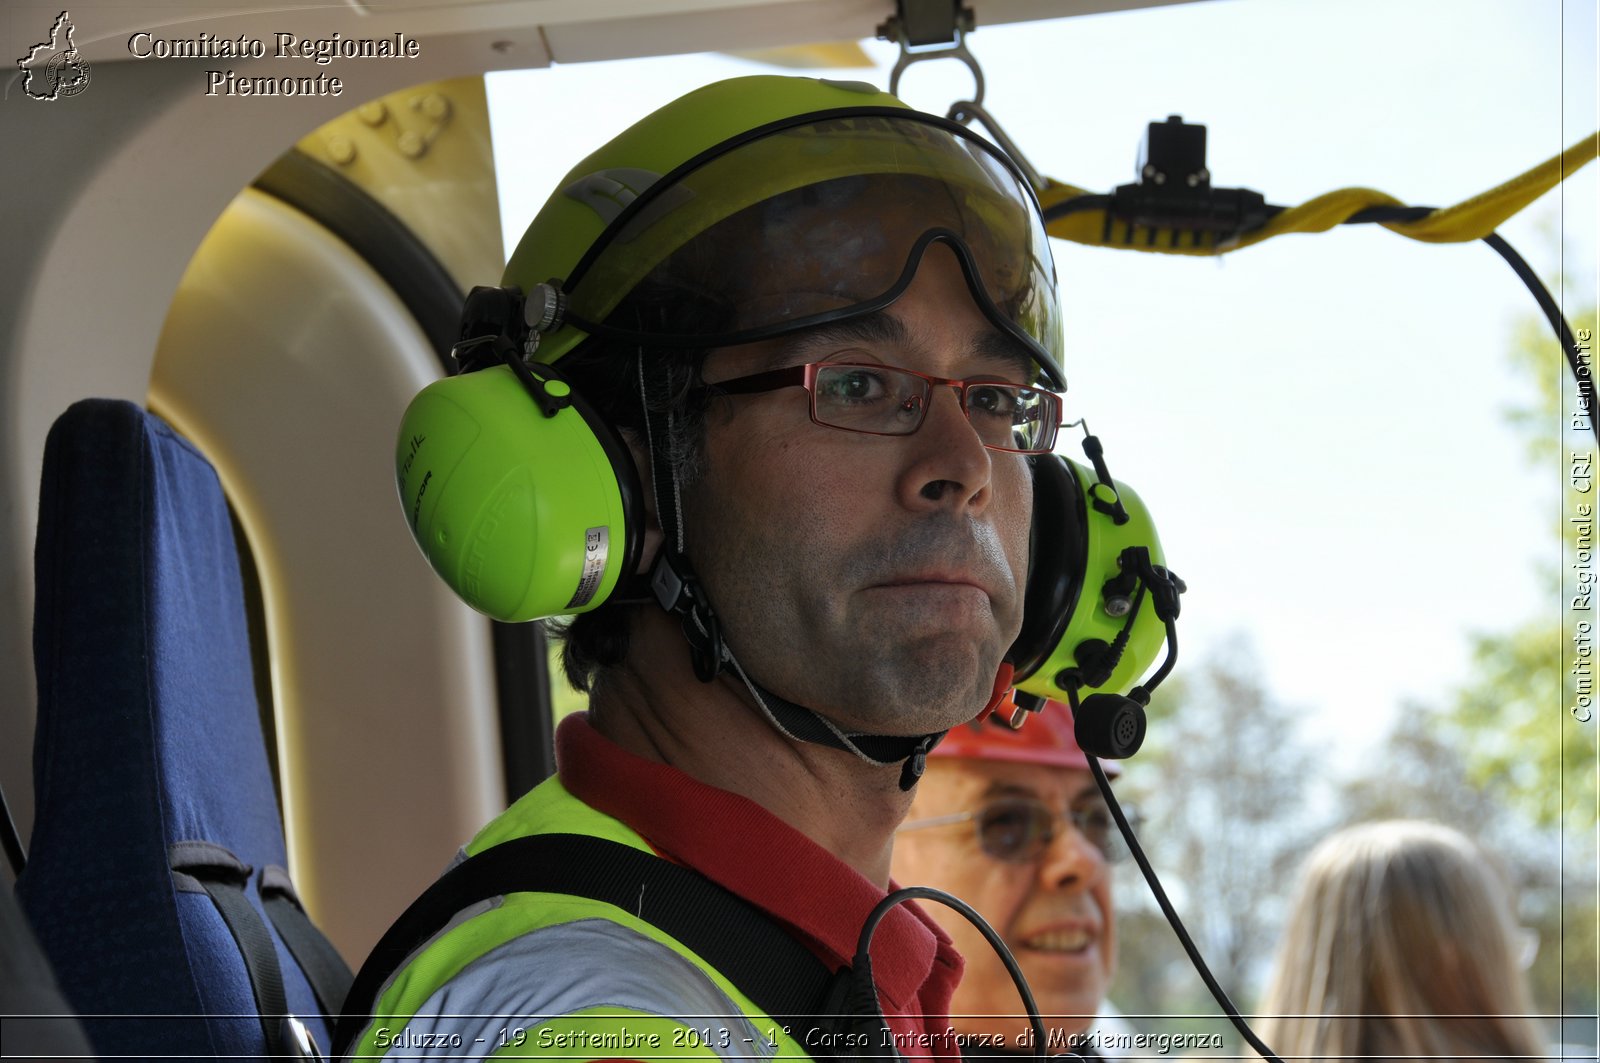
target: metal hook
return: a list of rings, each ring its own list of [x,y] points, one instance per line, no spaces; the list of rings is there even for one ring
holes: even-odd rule
[[[965,46],[965,35],[975,27],[973,11],[948,2],[941,3],[936,0],[899,0],[896,14],[878,27],[878,38],[897,42],[900,48],[899,55],[890,75],[889,89],[890,95],[897,95],[901,77],[906,68],[914,62],[931,59],[954,58],[964,63],[975,78],[975,98],[981,105],[985,92],[985,82],[981,67]],[[943,17],[940,9],[949,10],[949,16]]]
[[[979,120],[991,138],[1014,163],[1036,193],[1043,189],[1046,183],[991,114],[981,105],[985,95],[985,82],[981,67],[966,47],[965,38],[975,27],[975,17],[971,8],[960,7],[959,0],[898,0],[895,14],[877,28],[880,39],[898,41],[899,55],[890,75],[889,93],[897,96],[902,75],[912,63],[928,59],[953,58],[965,63],[975,80],[974,99],[952,103],[945,117],[964,125],[970,125],[974,118]]]

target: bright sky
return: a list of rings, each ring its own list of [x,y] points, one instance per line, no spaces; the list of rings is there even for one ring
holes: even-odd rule
[[[1531,296],[1486,245],[1424,245],[1369,227],[1275,240],[1217,261],[1055,245],[1067,319],[1069,416],[1084,415],[1104,442],[1113,474],[1135,486],[1155,514],[1171,566],[1186,578],[1180,672],[1236,632],[1254,641],[1269,690],[1304,711],[1308,735],[1328,740],[1347,764],[1382,732],[1405,699],[1439,699],[1463,674],[1470,631],[1495,631],[1560,609],[1533,576],[1537,563],[1558,564],[1559,465],[1530,469],[1501,412],[1531,390],[1509,371],[1507,352],[1516,321],[1536,311]],[[1595,3],[1589,0],[1215,0],[1168,8],[987,28],[976,0],[980,27],[967,41],[987,77],[986,106],[1040,172],[1098,192],[1130,181],[1146,123],[1174,114],[1207,125],[1214,184],[1249,187],[1286,206],[1339,187],[1372,186],[1414,204],[1451,205],[1533,167],[1597,127]],[[727,56],[697,55],[490,75],[489,90],[508,247],[573,162],[655,106],[708,81],[773,69]],[[1548,278],[1564,265],[1578,293],[1595,293],[1600,165],[1591,165],[1500,230]],[[900,88],[908,102],[934,112],[972,94],[971,77],[959,62],[913,65]],[[894,47],[865,41],[878,68],[815,72],[887,85]]]

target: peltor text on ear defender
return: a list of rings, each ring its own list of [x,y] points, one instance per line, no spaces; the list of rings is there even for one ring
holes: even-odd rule
[[[418,394],[403,415],[396,451],[397,486],[410,529],[429,564],[461,598],[475,609],[502,621],[522,621],[585,612],[603,603],[636,566],[641,545],[637,475],[624,445],[561,380],[547,383],[548,390],[571,401],[547,413],[509,365],[501,365],[437,381]]]
[[[1153,609],[1136,607],[1135,574],[1124,571],[1123,556],[1130,547],[1145,547],[1159,564],[1161,551],[1152,518],[1139,496],[1130,487],[1057,454],[1033,458],[1034,506],[1031,561],[1023,628],[1007,657],[1016,665],[1018,690],[1054,700],[1068,701],[1069,692],[1099,689],[1119,692],[1131,688],[1158,658],[1167,632]]]

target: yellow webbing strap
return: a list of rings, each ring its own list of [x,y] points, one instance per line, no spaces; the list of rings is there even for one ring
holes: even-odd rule
[[[1348,188],[1330,192],[1283,211],[1255,230],[1211,246],[1189,246],[1190,234],[1182,234],[1181,246],[1172,246],[1170,231],[1158,230],[1153,235],[1147,227],[1136,227],[1130,236],[1128,223],[1114,219],[1107,235],[1105,209],[1093,209],[1068,214],[1046,224],[1050,236],[1089,245],[1188,255],[1214,255],[1246,247],[1288,232],[1326,232],[1362,210],[1379,206],[1404,207],[1403,203],[1382,192],[1363,188]],[[1498,186],[1450,207],[1442,208],[1417,221],[1382,223],[1386,228],[1413,239],[1428,242],[1461,242],[1485,238],[1499,225],[1592,160],[1600,153],[1600,132],[1592,134],[1542,164]],[[1090,193],[1081,189],[1049,179],[1039,194],[1044,209]]]

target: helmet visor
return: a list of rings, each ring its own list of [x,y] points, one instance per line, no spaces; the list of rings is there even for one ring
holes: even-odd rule
[[[652,184],[621,212],[566,280],[569,322],[592,334],[666,346],[717,347],[752,342],[886,308],[911,284],[923,253],[935,241],[949,244],[958,257],[977,305],[994,324],[1028,346],[1052,387],[1063,387],[1059,366],[1061,329],[1053,265],[1036,199],[1012,165],[996,148],[961,126],[923,113],[885,110],[825,115],[755,131],[713,149]]]

